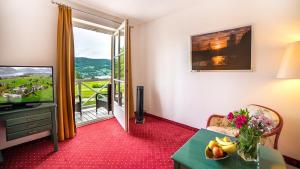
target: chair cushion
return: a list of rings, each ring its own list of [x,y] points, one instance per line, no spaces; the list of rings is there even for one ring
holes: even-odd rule
[[[263,137],[261,138],[260,143],[265,146],[272,148],[274,148],[275,141],[276,135],[271,135],[273,136]]]
[[[213,131],[227,135],[234,137],[238,135],[239,131],[238,129],[232,127],[228,127],[212,126],[208,126],[207,129]]]
[[[223,117],[212,117],[210,120],[209,126],[215,126],[222,127],[230,125],[229,124],[227,119]]]
[[[262,113],[268,118],[272,120],[272,127],[269,129],[271,130],[279,125],[279,122],[280,120],[278,116],[274,111],[267,109],[266,108],[255,105],[249,105],[245,107],[249,110],[250,116],[254,115],[258,113]]]

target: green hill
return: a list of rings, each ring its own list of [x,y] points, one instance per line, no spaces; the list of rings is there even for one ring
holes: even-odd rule
[[[93,78],[101,76],[111,76],[111,60],[107,59],[94,59],[82,57],[75,57],[75,66],[76,78],[84,79],[85,78]]]

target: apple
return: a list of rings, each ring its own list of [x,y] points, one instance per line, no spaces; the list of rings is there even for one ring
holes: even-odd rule
[[[223,150],[219,147],[215,147],[217,146],[213,147],[213,150],[212,150],[214,157],[218,158],[223,157],[224,153],[223,155]]]
[[[209,149],[212,150],[213,150],[213,148],[218,146],[218,144],[215,140],[211,140],[208,145]]]

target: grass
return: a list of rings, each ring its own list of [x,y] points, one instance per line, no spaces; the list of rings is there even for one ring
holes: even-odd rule
[[[49,101],[53,100],[52,87],[51,88],[49,87],[48,89],[40,90],[42,91],[35,92],[35,96],[34,94],[32,94],[28,97],[22,98],[22,102],[29,102],[33,100],[45,101]]]
[[[5,98],[0,96],[0,103],[5,103],[6,101],[6,99]]]
[[[97,91],[106,84],[107,84],[108,81],[95,81],[93,82],[81,82],[84,84]],[[82,99],[86,99],[92,96],[95,92],[90,89],[87,87],[83,85],[81,85],[81,97]],[[99,92],[103,95],[107,96],[108,94],[107,87],[105,87]],[[86,103],[84,104],[87,105],[95,105],[95,97]],[[123,97],[125,93],[124,87],[125,89],[124,83],[121,83],[121,92],[123,92]],[[75,88],[75,96],[79,95],[78,94],[78,85],[76,85]],[[95,87],[96,86],[98,87]],[[118,89],[118,86],[117,87]]]
[[[2,79],[1,78],[0,83],[5,83],[10,84],[8,85],[12,87],[14,86],[18,86],[28,83],[33,82],[33,84],[36,79],[39,83],[40,84],[52,83],[52,80],[50,76],[40,75],[32,75],[30,76],[23,76],[12,78]]]
[[[108,81],[95,81],[93,82],[82,82],[82,84],[84,84],[88,86],[87,88],[86,86],[82,85],[81,86],[81,97],[82,99],[86,99],[90,97],[94,94],[95,94],[95,92],[88,88],[89,87],[91,88],[97,91],[106,84],[107,84]],[[107,95],[108,94],[107,87],[106,87],[104,88],[99,92],[103,95]],[[95,104],[95,100],[94,98],[92,99],[84,105],[91,105]],[[75,96],[78,95],[78,85],[76,85],[75,88]],[[95,87],[96,86],[98,87]]]
[[[16,102],[28,102],[47,101],[51,101],[53,100],[52,85],[52,77],[48,75],[37,74],[33,74],[31,75],[21,76],[12,78],[8,78],[0,79],[0,93],[8,93],[15,94],[17,93],[13,90],[17,87],[21,87],[19,86],[24,85],[29,91],[34,85],[38,85],[46,87],[46,88],[28,95],[21,98],[12,98],[13,100],[11,101]],[[0,96],[0,103],[6,103],[8,100],[4,97]]]

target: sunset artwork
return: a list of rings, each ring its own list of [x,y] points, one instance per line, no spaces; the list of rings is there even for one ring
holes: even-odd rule
[[[196,35],[191,37],[192,48],[191,55],[192,66],[192,70],[194,71],[225,70],[251,70],[251,26],[243,27],[217,32],[200,35]]]

